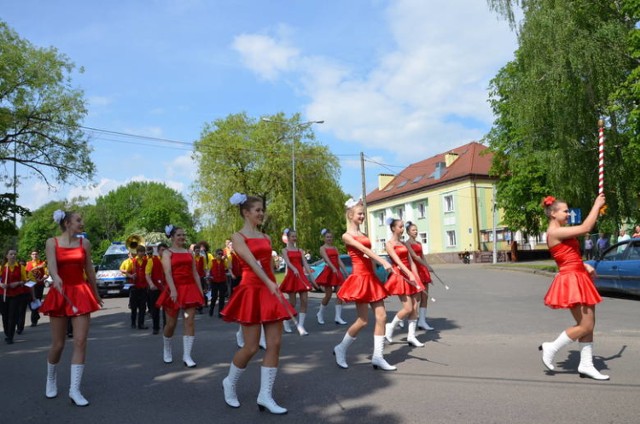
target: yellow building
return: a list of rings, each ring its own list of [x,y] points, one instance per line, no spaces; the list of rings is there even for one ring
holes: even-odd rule
[[[505,260],[504,251],[508,250],[512,234],[501,225],[499,210],[494,214],[493,200],[496,180],[489,176],[492,156],[481,143],[472,142],[457,148],[410,165],[397,175],[380,174],[378,187],[367,195],[366,199],[369,236],[376,252],[384,252],[384,244],[390,236],[390,229],[384,222],[388,216],[416,223],[423,249],[430,259],[445,262],[459,262],[461,253],[469,251],[476,261],[492,259],[493,243],[493,232],[495,227],[498,242],[499,260]]]

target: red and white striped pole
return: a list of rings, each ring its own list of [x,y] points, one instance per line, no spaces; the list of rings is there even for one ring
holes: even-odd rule
[[[598,193],[599,195],[604,193],[604,144],[605,140],[604,133],[604,122],[601,118],[598,122],[598,149],[599,155],[598,178]],[[600,215],[604,215],[606,212],[606,205],[600,209]]]

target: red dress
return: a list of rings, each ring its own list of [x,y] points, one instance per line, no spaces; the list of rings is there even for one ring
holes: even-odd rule
[[[199,307],[204,305],[204,298],[194,279],[193,268],[193,263],[194,259],[190,252],[173,252],[169,249],[171,256],[171,273],[177,292],[177,297],[176,302],[172,302],[168,285],[158,298],[156,306],[164,309],[166,313],[173,317],[177,317],[179,309],[186,309]]]
[[[351,274],[342,285],[337,294],[340,299],[346,302],[369,303],[380,301],[386,298],[387,294],[382,284],[376,276],[373,269],[372,260],[364,255],[361,251],[348,245],[347,250],[352,260],[353,269]],[[371,243],[368,237],[363,235],[353,236],[359,242],[367,248],[371,248]]]
[[[333,247],[331,248],[326,248],[325,251],[331,263],[338,271],[334,273],[328,265],[326,265],[318,276],[315,281],[320,286],[338,286],[344,283],[344,276],[340,270],[339,261],[339,253],[337,248]]]
[[[601,302],[602,300],[590,276],[584,267],[580,253],[579,247],[579,243],[577,239],[568,239],[549,249],[558,266],[559,272],[555,277],[547,293],[544,298],[544,304],[552,308],[571,308],[577,305],[587,305],[591,306]]]
[[[400,269],[397,264],[393,263],[393,273],[389,275],[388,279],[384,286],[385,289],[389,295],[412,295],[418,293],[424,289],[420,283],[421,282],[416,282],[420,287],[415,287],[404,279],[410,280]],[[403,264],[410,269],[409,254],[408,250],[404,244],[400,244],[393,246],[394,250]]]
[[[85,277],[86,253],[82,245],[82,237],[78,247],[69,248],[59,247],[57,238],[54,238],[55,242],[55,250],[56,262],[59,276],[62,281],[62,288],[69,301],[66,300],[62,294],[58,290],[51,286],[40,310],[40,312],[53,317],[66,317],[84,315],[100,309],[100,306],[96,298],[93,290]],[[77,312],[73,312],[73,306],[77,307]]]
[[[293,267],[297,270],[299,275],[297,277],[292,270],[288,269],[287,270],[285,277],[280,286],[280,290],[285,293],[294,293],[305,292],[311,290],[311,286],[304,272],[302,261],[302,254],[300,250],[288,250],[284,253],[288,256],[289,261]]]
[[[428,268],[421,263],[416,261],[415,264],[417,268],[419,276],[423,284],[426,286],[426,284],[432,284],[433,282],[429,272]],[[416,254],[418,256],[422,258],[423,256],[422,243],[410,243],[410,246]]]
[[[243,325],[254,325],[286,320],[290,318],[288,311],[295,316],[297,312],[282,295],[278,294],[279,299],[274,295],[254,271],[242,258],[238,256],[242,269],[242,275],[240,284],[234,288],[233,295],[221,313],[225,321],[232,322],[237,322]],[[269,239],[265,237],[259,238],[248,238],[241,234],[247,246],[264,271],[271,280],[275,282],[275,277],[272,270],[271,263],[272,246]]]

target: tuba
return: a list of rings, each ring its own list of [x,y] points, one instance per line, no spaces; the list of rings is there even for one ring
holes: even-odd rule
[[[127,238],[125,244],[127,248],[127,249],[135,251],[138,246],[144,246],[144,242],[145,242],[144,238],[136,234],[133,234]]]

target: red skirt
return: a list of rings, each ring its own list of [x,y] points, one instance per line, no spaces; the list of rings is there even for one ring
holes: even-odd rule
[[[592,306],[603,301],[587,271],[569,271],[567,272],[561,272],[557,274],[544,298],[545,305],[555,309],[562,308],[572,308],[578,305],[585,305]]]
[[[420,292],[424,290],[424,288],[420,282],[415,282],[421,287],[419,288],[416,287],[404,280],[402,276],[394,272],[390,274],[384,286],[385,291],[390,295],[406,295],[410,296]]]
[[[177,316],[180,309],[198,308],[204,305],[204,298],[198,287],[194,284],[178,284],[176,287],[178,293],[176,302],[171,301],[169,286],[160,294],[156,303],[156,307],[164,309],[167,314],[175,318]]]
[[[53,317],[69,317],[87,314],[99,310],[100,306],[96,298],[92,289],[88,283],[63,285],[64,294],[69,298],[68,302],[58,290],[51,286],[45,299],[39,311],[44,314]],[[78,309],[75,313],[73,309],[74,305]]]
[[[326,265],[318,276],[315,281],[320,286],[329,286],[333,287],[341,285],[344,283],[344,278],[342,272],[339,271],[335,273]]]
[[[375,275],[367,273],[365,274],[353,274],[348,277],[342,285],[337,294],[338,298],[346,302],[367,303],[371,303],[383,300],[388,296],[382,284]]]
[[[281,292],[288,293],[293,293],[306,292],[311,290],[311,285],[307,278],[304,274],[300,274],[297,278],[293,272],[287,272],[284,279],[279,287]]]
[[[294,316],[298,314],[288,301],[281,294],[275,295],[271,293],[265,284],[261,281],[255,282],[250,278],[243,277],[241,284],[235,288],[229,301],[221,313],[224,321],[231,322],[235,322],[245,325],[254,325],[286,320],[290,319],[289,312]]]
[[[424,266],[421,264],[416,263],[417,270],[422,283],[426,286],[428,284],[432,284],[433,282],[429,272],[428,268]]]

